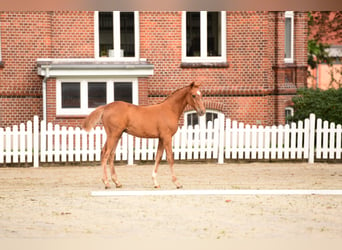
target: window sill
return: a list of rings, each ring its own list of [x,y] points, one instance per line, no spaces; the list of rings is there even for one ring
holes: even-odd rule
[[[216,62],[208,62],[196,63],[185,62],[181,63],[181,68],[228,68],[229,66],[229,64],[228,63]]]

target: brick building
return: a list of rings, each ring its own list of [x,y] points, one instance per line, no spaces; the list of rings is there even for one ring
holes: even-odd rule
[[[142,105],[158,103],[175,90],[196,80],[203,81],[202,90],[207,110],[207,120],[213,119],[222,112],[226,117],[251,124],[271,125],[285,123],[285,109],[291,105],[291,97],[296,94],[296,89],[306,84],[307,55],[306,40],[307,21],[305,12],[272,12],[266,11],[254,12],[185,12],[181,11],[169,12],[129,12],[65,11],[7,12],[2,11],[0,18],[0,128],[29,120],[36,114],[50,122],[66,125],[79,125],[82,119],[96,106],[116,100],[123,100]],[[197,123],[197,116],[188,108],[180,123],[191,124]]]

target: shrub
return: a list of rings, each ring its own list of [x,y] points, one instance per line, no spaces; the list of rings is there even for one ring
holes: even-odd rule
[[[291,99],[294,103],[294,116],[288,119],[288,120],[296,122],[296,121],[303,120],[309,117],[310,113],[314,113],[317,118],[338,124],[342,124],[342,88],[335,89],[333,88],[326,90],[317,89],[309,88],[303,88],[298,90],[297,95]]]

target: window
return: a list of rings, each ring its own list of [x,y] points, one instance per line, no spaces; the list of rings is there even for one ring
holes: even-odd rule
[[[226,12],[216,12],[203,11],[199,12],[183,12],[182,27],[182,62],[226,62]]]
[[[117,101],[123,101],[127,102],[132,103],[132,83],[130,82],[115,82],[114,85],[114,100]]]
[[[63,82],[62,85],[62,108],[67,108],[65,109],[72,108],[79,108],[81,107],[80,88],[80,83],[76,82]]]
[[[194,126],[199,124],[202,127],[207,125],[209,121],[215,122],[213,121],[218,118],[220,113],[216,111],[211,110],[207,110],[205,115],[200,117],[200,116],[197,115],[197,112],[193,111],[187,112],[185,114],[184,125],[187,126]]]
[[[285,110],[285,122],[286,124],[290,124],[290,121],[288,120],[289,118],[293,117],[294,113],[294,111],[293,107],[286,107]]]
[[[294,37],[294,12],[292,11],[286,11],[285,14],[285,63],[293,63],[294,61],[293,55]]]
[[[107,58],[114,59],[127,60],[138,59],[139,53],[139,17],[138,12],[123,12],[115,11],[113,12],[96,12],[95,15],[95,52],[96,58]]]
[[[88,82],[88,108],[95,108],[101,105],[107,104],[106,103],[106,83],[104,82],[98,82],[100,83],[92,82]]]
[[[91,80],[74,80],[70,81],[66,79],[58,79],[56,86],[56,111],[57,115],[87,115],[97,107],[115,101],[124,101],[135,104],[138,104],[138,84],[137,79],[125,80],[121,79]]]

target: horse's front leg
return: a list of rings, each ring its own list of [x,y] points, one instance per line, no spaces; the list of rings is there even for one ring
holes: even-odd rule
[[[172,182],[176,185],[177,189],[179,189],[183,187],[179,182],[175,174],[174,167],[174,161],[172,149],[172,138],[170,137],[171,138],[164,139],[164,144],[163,144],[166,151],[167,159],[168,162],[170,166],[171,175],[172,179]]]
[[[154,167],[152,173],[152,179],[154,184],[154,188],[160,188],[160,185],[158,184],[157,177],[157,172],[159,167],[160,161],[161,163],[162,156],[164,149],[163,143],[162,140],[163,139],[159,139],[157,152],[156,154],[156,158]]]

